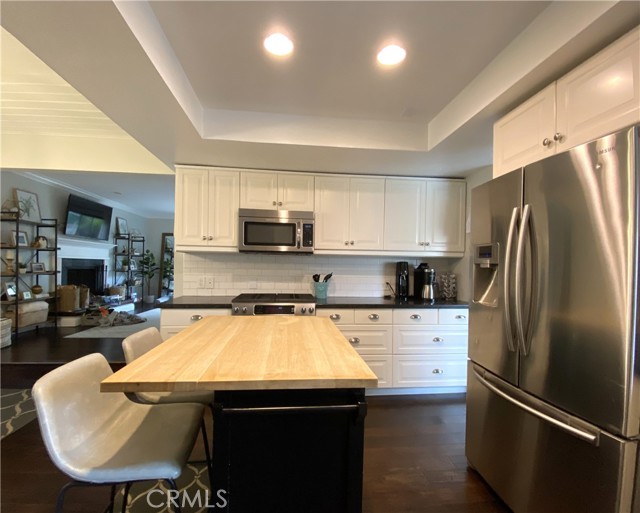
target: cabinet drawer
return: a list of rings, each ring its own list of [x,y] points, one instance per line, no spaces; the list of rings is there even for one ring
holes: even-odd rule
[[[438,324],[438,309],[393,309],[393,323],[398,324],[411,325],[434,324]]]
[[[316,316],[321,317],[327,317],[331,319],[336,325],[351,324],[355,324],[354,317],[354,309],[326,309],[316,309]]]
[[[178,326],[187,327],[204,317],[211,316],[222,316],[231,315],[231,309],[207,309],[201,308],[199,309],[161,309],[161,327]]]
[[[436,327],[432,329],[426,329],[416,326],[394,326],[393,333],[393,354],[420,354],[467,353],[468,335],[466,331],[454,331],[450,329]]]
[[[391,354],[392,350],[392,326],[379,326],[341,325],[339,329],[356,350],[360,354]]]
[[[375,373],[378,378],[378,388],[387,388],[391,387],[393,383],[392,376],[392,355],[363,355],[362,358],[367,364],[371,370]]]
[[[354,309],[354,323],[366,325],[369,324],[392,324],[393,316],[391,309],[376,309],[372,310],[366,309]]]
[[[393,357],[393,387],[453,386],[466,386],[467,361],[463,354],[459,357],[443,356],[414,356],[402,355]]]
[[[449,324],[468,325],[468,309],[448,309],[439,309],[439,324]]]

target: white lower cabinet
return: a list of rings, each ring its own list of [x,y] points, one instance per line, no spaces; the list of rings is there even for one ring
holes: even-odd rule
[[[197,308],[199,309],[161,309],[160,320],[160,332],[164,341],[186,328],[192,325],[203,318],[209,316],[222,316],[231,315],[231,309],[208,308],[210,309]]]
[[[319,309],[316,315],[331,318],[379,379],[379,388],[466,387],[466,370],[468,335],[468,310],[463,308],[428,309]]]

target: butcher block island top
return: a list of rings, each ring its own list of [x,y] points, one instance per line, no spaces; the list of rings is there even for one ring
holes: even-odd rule
[[[377,377],[328,318],[274,315],[246,317],[230,316],[215,316],[205,317],[102,381],[100,389],[104,392],[135,392],[227,390],[324,389],[337,388],[364,388],[377,386]]]

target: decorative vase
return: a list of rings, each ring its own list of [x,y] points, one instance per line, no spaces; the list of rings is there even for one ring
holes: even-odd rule
[[[156,296],[154,295],[145,295],[144,298],[144,303],[149,303],[147,304],[153,303],[155,302]]]

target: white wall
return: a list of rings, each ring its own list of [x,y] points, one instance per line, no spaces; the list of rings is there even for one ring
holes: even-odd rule
[[[467,192],[466,199],[467,203],[466,210],[466,244],[464,257],[457,262],[452,271],[457,274],[458,298],[465,301],[470,301],[472,289],[471,287],[472,271],[470,224],[470,219],[473,214],[471,211],[471,193],[473,188],[492,179],[492,165],[478,170],[467,176],[466,180],[467,184]]]

